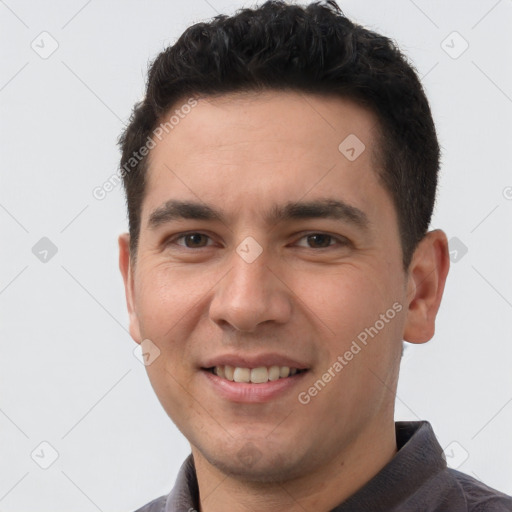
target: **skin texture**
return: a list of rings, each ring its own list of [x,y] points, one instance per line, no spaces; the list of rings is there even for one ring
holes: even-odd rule
[[[199,482],[202,511],[291,510],[328,511],[359,489],[391,459],[396,451],[393,413],[402,342],[423,343],[431,338],[449,267],[446,235],[440,230],[430,231],[417,248],[407,273],[403,270],[397,216],[390,197],[379,181],[374,150],[375,118],[371,112],[340,98],[275,91],[205,98],[151,150],[136,266],[130,262],[128,233],[119,237],[120,267],[125,283],[131,335],[137,343],[148,338],[161,352],[146,370],[162,406],[191,444]],[[200,368],[208,358],[229,354],[252,356],[270,353],[295,358],[309,369],[296,383],[275,398],[262,403],[236,403],[220,396]],[[370,224],[367,230],[345,220],[319,218],[267,223],[264,216],[274,204],[327,198],[342,200],[365,212]],[[349,348],[360,332],[373,325],[395,303],[402,307],[399,311],[307,404],[299,403],[298,394],[308,390]],[[178,219],[150,230],[147,224],[152,212],[170,199],[197,201],[223,211],[226,220]],[[356,134],[367,148],[352,162],[337,148],[349,134]],[[255,238],[263,253],[250,264],[235,249],[248,237]],[[176,239],[185,232],[203,233],[198,238]],[[334,237],[310,238],[316,233]]]

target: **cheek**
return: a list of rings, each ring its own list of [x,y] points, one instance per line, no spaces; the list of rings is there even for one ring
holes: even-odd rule
[[[171,268],[167,265],[141,268],[137,291],[137,306],[142,336],[152,341],[160,351],[159,355],[146,369],[151,384],[164,409],[171,418],[188,416],[187,388],[190,377],[190,367],[183,363],[189,360],[193,348],[189,337],[192,324],[197,321],[196,314],[198,304],[208,288],[201,284],[199,277],[192,274],[187,275],[175,268]]]
[[[143,278],[139,280],[136,292],[137,302],[137,308],[144,333],[149,337],[153,336],[157,339],[164,339],[170,335],[174,329],[190,315],[194,313],[194,306],[198,304],[205,295],[209,287],[203,275],[196,273],[187,273],[178,269],[163,265],[140,271]]]
[[[398,301],[400,297],[391,279],[378,278],[379,273],[373,268],[365,268],[347,265],[344,269],[323,277],[318,276],[305,284],[300,297],[305,305],[304,311],[311,311],[311,323],[318,329],[317,336],[322,341],[317,343],[318,348],[324,349],[314,381],[331,368],[336,375],[323,399],[318,401],[317,407],[329,406],[335,403],[347,411],[358,405],[352,414],[358,414],[357,408],[362,401],[373,407],[387,394],[387,388],[392,389],[394,370],[401,345],[400,329],[403,325],[403,309]],[[343,367],[342,371],[333,367],[337,360]]]
[[[194,411],[194,400],[191,393],[187,389],[187,380],[184,376],[180,374],[178,365],[173,364],[180,357],[174,357],[162,353],[162,355],[150,365],[146,367],[147,374],[152,387],[160,403],[167,414],[182,431],[191,422],[194,424],[199,424],[202,410]]]
[[[394,304],[393,293],[390,287],[383,286],[382,277],[380,282],[375,271],[371,268],[359,267],[347,264],[335,271],[328,268],[325,272],[307,276],[303,274],[297,280],[297,295],[302,303],[306,306],[305,311],[311,312],[312,319],[324,326],[327,333],[342,343],[352,339],[362,330],[375,322],[383,312]]]

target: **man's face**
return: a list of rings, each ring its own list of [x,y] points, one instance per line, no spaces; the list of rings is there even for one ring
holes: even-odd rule
[[[128,293],[132,335],[137,342],[148,339],[156,358],[147,368],[150,381],[165,410],[190,442],[195,453],[220,469],[257,480],[285,479],[325,464],[348,453],[349,447],[378,431],[380,425],[393,420],[393,405],[407,305],[407,277],[404,273],[396,213],[390,197],[378,180],[374,157],[376,120],[371,113],[346,100],[294,93],[270,92],[264,94],[226,95],[216,99],[203,99],[151,150],[136,267],[131,266]],[[232,370],[237,380],[266,380],[262,383],[230,381]],[[297,373],[287,377],[283,366],[299,369]],[[205,215],[206,206],[221,217]],[[178,206],[182,203],[194,203],[198,208]]]

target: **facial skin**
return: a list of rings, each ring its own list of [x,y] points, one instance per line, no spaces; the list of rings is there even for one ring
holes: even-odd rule
[[[431,339],[449,265],[446,235],[438,230],[430,232],[419,245],[408,272],[404,272],[396,212],[390,197],[377,178],[378,163],[374,157],[376,120],[372,113],[347,100],[288,92],[234,94],[198,100],[198,105],[151,150],[136,266],[130,262],[128,234],[119,237],[120,267],[125,281],[131,336],[138,343],[149,338],[161,353],[147,368],[149,379],[165,410],[192,445],[200,489],[202,511],[231,510],[330,510],[361,487],[391,459],[396,451],[393,411],[403,339],[417,344]],[[257,399],[257,384],[251,384],[247,401],[224,396],[218,389],[219,378],[203,370],[214,358],[241,357],[253,362],[259,356],[275,361],[290,359],[308,371],[289,378],[290,384],[275,396]],[[345,218],[303,218],[268,222],[267,215],[275,205],[328,199],[342,201],[361,211],[367,219],[367,227]],[[402,309],[364,346],[306,405],[298,400],[348,350],[361,332],[372,326],[397,302]],[[147,224],[152,213],[170,200],[193,202],[221,211],[224,220],[176,219],[151,227]],[[356,134],[367,148],[352,162],[337,148],[349,134]],[[254,254],[255,244],[246,237],[252,237],[263,251],[252,263],[245,260],[238,246]],[[178,238],[183,233],[200,233],[195,236]]]

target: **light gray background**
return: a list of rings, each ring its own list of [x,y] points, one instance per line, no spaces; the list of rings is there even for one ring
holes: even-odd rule
[[[0,509],[4,511],[129,511],[170,490],[178,468],[190,449],[155,398],[142,364],[133,356],[135,345],[128,334],[124,292],[117,264],[117,235],[127,228],[122,191],[119,186],[100,202],[91,193],[114,173],[120,157],[115,143],[135,101],[142,96],[148,62],[190,24],[250,3],[231,0],[149,1],[69,1],[39,2],[0,0],[0,118],[1,161],[0,214],[2,241],[0,273],[1,340],[0,381]],[[412,346],[405,353],[398,393],[396,419],[429,419],[452,465],[512,495],[512,270],[512,172],[510,151],[512,130],[512,0],[437,1],[415,0],[339,1],[344,12],[354,20],[394,38],[415,63],[429,95],[444,154],[438,202],[432,227],[443,227],[457,252],[451,269],[434,339],[426,345]],[[59,251],[44,263],[31,250],[42,237],[48,237]],[[59,48],[45,60],[39,55],[50,50],[54,38]],[[58,459],[46,470],[39,466],[52,462],[52,448],[58,452]]]

